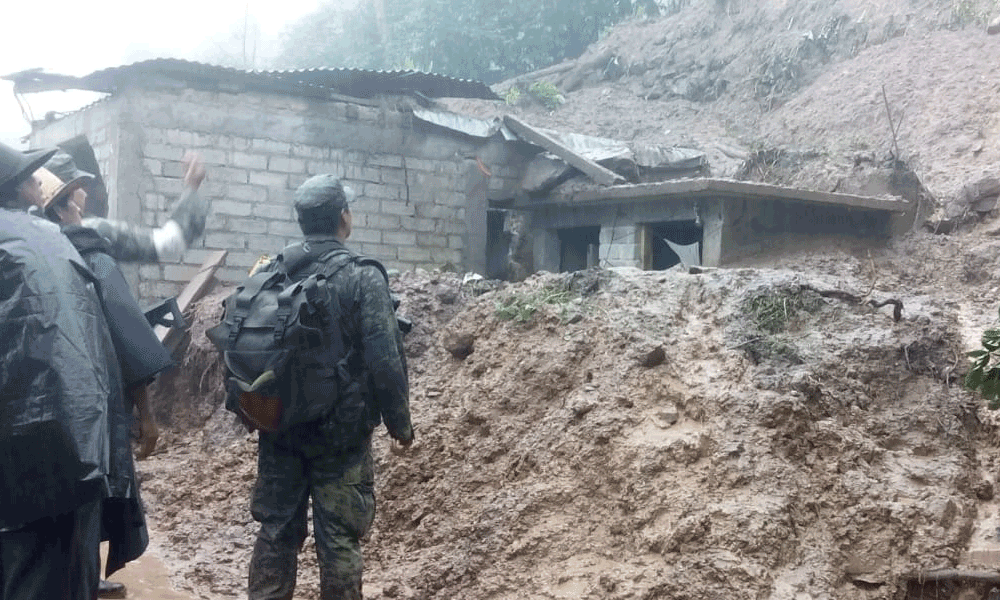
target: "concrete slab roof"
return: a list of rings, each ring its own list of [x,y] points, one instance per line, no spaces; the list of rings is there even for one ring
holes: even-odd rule
[[[641,184],[619,185],[598,188],[594,187],[557,194],[550,199],[538,201],[528,199],[517,203],[515,208],[526,209],[557,206],[572,206],[602,204],[616,204],[624,201],[635,202],[649,202],[665,200],[686,200],[711,197],[761,199],[782,199],[807,203],[834,205],[880,211],[901,212],[910,208],[910,203],[902,198],[889,196],[873,197],[831,192],[824,192],[767,184],[716,178],[693,178]]]

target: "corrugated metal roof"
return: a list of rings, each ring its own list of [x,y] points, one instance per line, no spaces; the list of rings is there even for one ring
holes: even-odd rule
[[[251,71],[171,58],[160,58],[99,70],[81,77],[44,73],[40,68],[11,74],[1,78],[15,82],[15,91],[21,93],[76,89],[107,93],[114,93],[128,87],[142,86],[157,87],[179,87],[236,92],[245,91],[271,92],[311,97],[321,97],[331,92],[352,97],[367,98],[380,95],[416,93],[431,98],[473,98],[499,100],[498,96],[484,83],[410,70],[402,71],[379,71],[345,68],[324,68],[292,70]]]

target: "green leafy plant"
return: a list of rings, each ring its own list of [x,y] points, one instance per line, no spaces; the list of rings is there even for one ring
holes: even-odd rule
[[[496,302],[495,307],[495,315],[502,320],[510,320],[520,323],[526,323],[531,321],[542,307],[547,306],[558,307],[561,321],[565,322],[569,309],[569,303],[578,296],[572,290],[555,287],[545,287],[535,292],[523,295],[512,295]]]
[[[516,85],[508,89],[504,96],[505,103],[509,106],[513,106],[517,104],[521,98],[521,90]]]
[[[989,328],[983,334],[981,340],[982,348],[966,353],[973,364],[965,377],[964,384],[968,389],[979,392],[988,403],[989,407],[994,410],[1000,408],[1000,328]]]
[[[806,294],[799,290],[777,288],[764,291],[749,298],[745,304],[745,310],[750,316],[754,324],[763,332],[771,334],[778,333],[785,330],[789,321],[802,311],[810,312],[816,310],[822,302],[819,298],[811,294]]]
[[[981,25],[987,23],[1000,6],[999,0],[987,0],[984,2],[981,0],[953,0],[951,10],[951,17],[953,24],[963,27],[969,25]]]
[[[535,82],[529,86],[528,93],[549,110],[553,110],[565,102],[565,98],[561,94],[556,86],[548,82]]]

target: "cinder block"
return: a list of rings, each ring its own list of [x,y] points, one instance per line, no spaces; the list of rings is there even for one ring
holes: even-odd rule
[[[464,241],[464,236],[458,235],[448,235],[448,247],[452,249],[458,250],[462,250],[465,246]]]
[[[464,222],[450,221],[439,221],[439,223],[443,232],[452,235],[464,235],[466,231],[466,226]]]
[[[267,219],[273,219],[289,221],[293,221],[297,218],[292,206],[284,204],[259,203],[254,205],[252,210],[252,214],[257,217],[261,217]]]
[[[348,243],[373,243],[377,244],[382,242],[382,233],[380,230],[368,228],[355,228],[352,232],[350,237]]]
[[[304,174],[289,174],[287,178],[287,188],[290,190],[295,190],[305,182],[310,176]]]
[[[400,228],[400,217],[396,215],[372,214],[366,214],[364,217],[364,226],[386,231],[384,230],[395,230]]]
[[[395,260],[397,256],[397,247],[395,246],[383,244],[361,244],[361,252],[366,255],[378,259],[382,261]]]
[[[453,249],[445,249],[431,248],[432,262],[438,265],[442,265],[448,263],[458,266],[461,266],[463,262],[463,257],[461,251]]]
[[[383,231],[382,238],[384,244],[391,244],[399,246],[416,246],[416,234],[412,232],[398,231]]]
[[[196,265],[167,264],[163,266],[163,279],[167,281],[178,282],[185,285],[199,273],[200,266]]]
[[[414,204],[401,201],[395,201],[386,199],[380,200],[380,211],[384,214],[406,216],[415,216],[415,208]]]
[[[230,218],[228,226],[230,231],[234,233],[257,234],[267,233],[269,230],[269,223],[265,220],[250,218]]]
[[[226,215],[213,212],[206,217],[206,230],[224,231],[228,230],[229,217]]]
[[[264,253],[275,249],[279,249],[284,246],[283,239],[279,236],[267,234],[251,234],[246,236],[246,248],[255,252]]]
[[[417,233],[417,245],[421,247],[437,247],[446,248],[448,244],[448,236],[434,233]]]
[[[266,187],[244,184],[230,183],[225,186],[224,198],[231,200],[241,200],[254,203],[266,202],[268,199],[268,192]]]
[[[179,147],[166,144],[161,144],[147,143],[143,149],[143,156],[149,158],[167,160],[180,160],[184,153],[184,149]]]
[[[403,164],[402,156],[389,154],[376,154],[368,158],[367,163],[368,166],[377,167],[383,167],[402,168]]]
[[[164,194],[169,197],[179,197],[183,190],[183,183],[181,179],[164,177],[154,177],[153,180],[154,189],[158,192]],[[109,183],[108,188],[110,190],[115,188]]]
[[[450,206],[427,203],[416,204],[415,211],[416,216],[429,219],[457,219],[456,209]]]
[[[297,144],[292,144],[291,149],[291,155],[298,158],[320,160],[326,160],[329,156],[329,149],[325,147]]]
[[[210,148],[205,148],[198,151],[200,157],[204,164],[209,165],[217,165],[221,166],[229,164],[227,154],[225,150]]]
[[[404,230],[418,232],[431,232],[435,230],[436,221],[435,219],[412,217],[401,217],[401,226]]]
[[[371,183],[365,183],[363,186],[363,195],[367,197],[373,198],[397,200],[402,197],[402,186],[394,185]]]
[[[311,160],[306,162],[306,171],[308,175],[331,174],[338,176],[342,175],[343,167],[341,162],[333,161],[325,161]]]
[[[147,193],[143,195],[142,209],[145,211],[158,211],[163,209],[167,203],[164,195],[156,193]]]
[[[166,161],[162,161],[162,175],[168,177],[183,178],[186,172],[186,165],[179,161],[172,161],[168,160]]]
[[[225,266],[233,268],[241,268],[247,270],[256,264],[262,254],[267,254],[245,251],[233,252],[228,253],[225,262]]]
[[[348,163],[344,168],[344,177],[355,182],[376,183],[382,182],[382,171],[378,168],[374,168],[364,167],[357,164],[352,164]]]
[[[182,262],[189,264],[202,265],[215,251],[196,248],[188,248],[185,252],[182,258]]]
[[[407,157],[405,161],[405,167],[409,170],[411,175],[419,174],[416,172],[432,173],[437,169],[437,162],[430,160],[417,158]]]
[[[397,186],[405,186],[408,182],[408,173],[403,169],[397,169],[385,167],[380,170],[380,181],[385,184]]]
[[[212,181],[223,181],[229,183],[248,184],[248,172],[246,169],[224,166],[214,166],[206,168],[206,179]]]
[[[213,202],[211,207],[213,212],[240,217],[245,217],[251,215],[252,206],[249,202],[230,200],[217,200]]]
[[[146,169],[150,174],[154,176],[158,176],[163,175],[162,168],[162,163],[160,160],[148,158],[144,158],[143,162]]]
[[[355,201],[351,206],[351,210],[355,217],[364,214],[376,214],[379,210],[379,201],[375,198],[370,198],[362,197]]]
[[[279,155],[289,155],[291,151],[291,143],[283,142],[267,139],[254,139],[252,143],[252,149],[257,152]]]
[[[248,248],[245,236],[239,234],[215,232],[208,232],[204,238],[204,247],[222,250],[239,250]]]
[[[276,236],[292,236],[301,235],[301,228],[297,222],[293,222],[281,220],[271,220],[267,222],[267,233]]]
[[[305,168],[306,162],[302,159],[279,156],[271,156],[268,160],[268,170],[273,172],[296,173],[305,173]]]
[[[266,170],[268,166],[268,156],[261,154],[252,154],[247,152],[235,151],[232,154],[230,164],[235,167],[239,167],[245,169],[262,170]]]
[[[271,187],[285,188],[287,184],[287,175],[279,173],[272,173],[264,171],[249,171],[249,183],[255,185],[261,185]]]
[[[161,266],[157,264],[152,264],[148,265],[139,265],[139,278],[142,280],[162,280],[162,275]]]
[[[398,250],[398,259],[405,262],[424,263],[431,262],[432,256],[430,249],[415,247],[400,247]]]
[[[195,135],[191,132],[178,129],[170,129],[166,131],[166,141],[172,145],[186,147],[191,147],[195,145]]]

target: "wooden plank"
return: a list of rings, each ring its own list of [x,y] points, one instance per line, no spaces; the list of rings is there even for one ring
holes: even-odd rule
[[[198,272],[177,298],[178,307],[182,313],[186,311],[192,303],[198,300],[209,288],[215,273],[228,253],[225,249],[209,255]],[[158,325],[153,329],[161,342],[165,342],[171,331],[175,331],[175,329]]]
[[[546,134],[535,129],[512,116],[506,115],[503,122],[516,134],[529,142],[539,146],[554,154],[590,177],[596,182],[602,185],[609,186],[621,181],[625,181],[623,177],[612,171],[592,161],[573,151]]]

